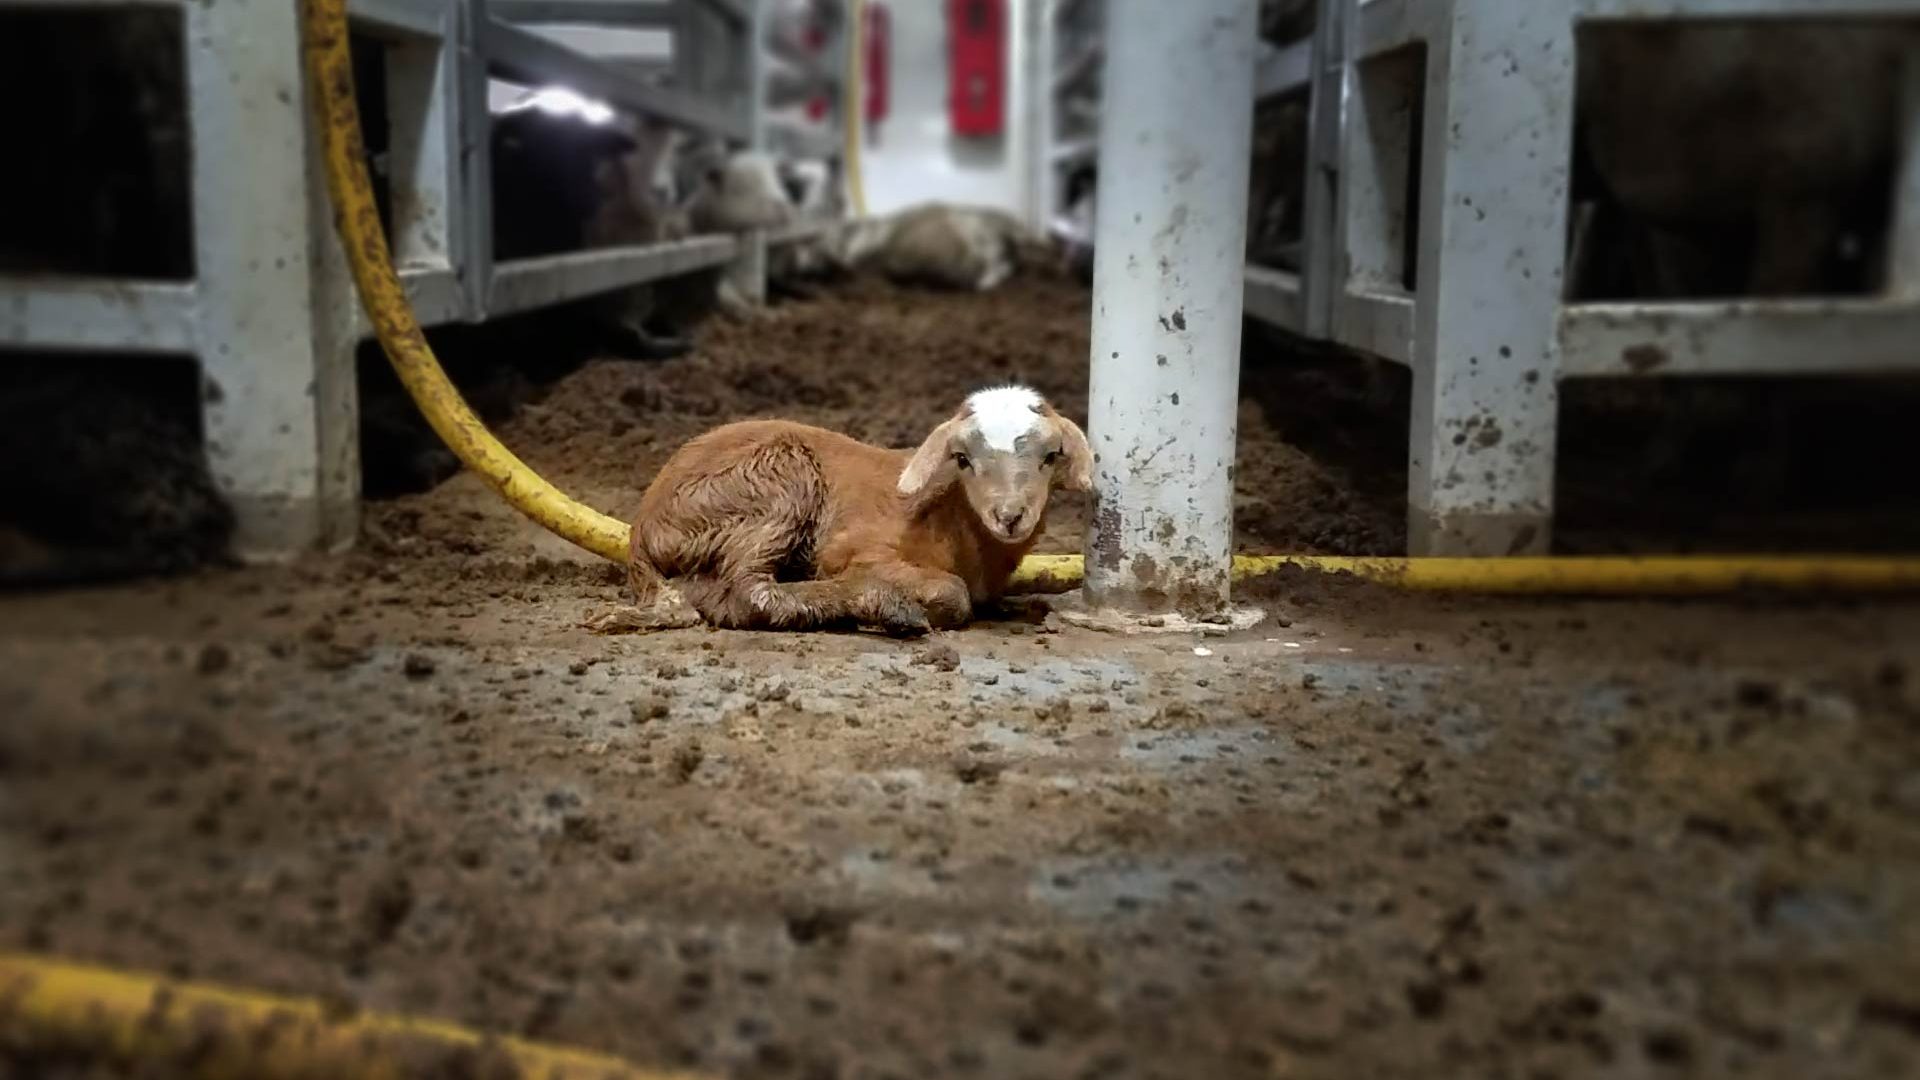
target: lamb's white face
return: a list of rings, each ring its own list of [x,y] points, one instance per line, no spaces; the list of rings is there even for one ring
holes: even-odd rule
[[[1004,543],[1022,543],[1031,537],[1043,519],[1052,488],[1086,490],[1090,487],[1091,453],[1083,433],[1073,422],[1058,414],[1036,393],[1024,387],[1005,387],[974,393],[954,418],[941,425],[915,453],[900,477],[899,487],[903,494],[915,495],[938,482],[941,489],[958,482],[970,506],[989,534]]]

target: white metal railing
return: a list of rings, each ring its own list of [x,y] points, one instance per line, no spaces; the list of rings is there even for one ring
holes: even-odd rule
[[[1299,270],[1247,266],[1243,304],[1250,317],[1411,366],[1415,393],[1410,469],[1410,542],[1414,554],[1503,554],[1544,550],[1550,537],[1558,379],[1718,373],[1772,375],[1920,371],[1920,53],[1909,57],[1887,286],[1880,295],[1842,300],[1587,303],[1564,300],[1575,27],[1591,20],[1920,18],[1920,0],[1533,0],[1523,7],[1494,0],[1322,0],[1313,38],[1280,50],[1262,46],[1253,76],[1256,97],[1307,92],[1310,130],[1303,177],[1304,232]],[[1054,50],[1057,93],[1087,96],[1078,58],[1097,52],[1097,41]],[[1087,161],[1084,133],[1054,137],[1049,158],[1057,169]],[[1407,268],[1405,207],[1416,153],[1419,159],[1417,248]],[[1410,268],[1416,288],[1401,285]]]
[[[357,519],[359,469],[354,350],[367,334],[331,221],[305,103],[296,4],[135,0],[176,9],[184,20],[196,277],[186,282],[0,274],[0,348],[197,354],[206,386],[205,432],[213,477],[236,507],[240,554],[267,558],[350,541]],[[422,324],[482,320],[697,270],[726,266],[751,295],[764,290],[765,243],[791,243],[817,232],[810,228],[571,252],[496,264],[492,254],[488,76],[567,87],[665,124],[750,146],[838,157],[842,51],[808,72],[804,90],[832,97],[834,119],[822,128],[767,122],[768,0],[350,0],[353,29],[379,41],[386,51],[392,246],[397,267]],[[662,28],[671,32],[673,84],[658,86],[617,61],[587,56],[521,24]]]

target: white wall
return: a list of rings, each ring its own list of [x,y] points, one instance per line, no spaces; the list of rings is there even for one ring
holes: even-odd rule
[[[885,0],[891,21],[891,99],[888,119],[869,138],[863,152],[863,179],[869,213],[882,214],[931,200],[994,206],[1025,216],[1029,211],[1031,185],[1026,163],[1030,150],[1026,58],[1029,6],[1042,0],[1006,0],[1010,52],[1006,59],[1005,118],[1001,135],[990,138],[958,138],[949,129],[947,110],[947,33],[945,0]]]

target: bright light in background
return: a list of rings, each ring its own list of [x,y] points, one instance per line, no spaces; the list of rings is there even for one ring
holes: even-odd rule
[[[586,98],[564,87],[548,87],[533,92],[510,106],[507,111],[517,111],[529,108],[536,108],[550,115],[561,116],[576,116],[588,123],[597,125],[609,123],[614,117],[614,110],[605,103]]]

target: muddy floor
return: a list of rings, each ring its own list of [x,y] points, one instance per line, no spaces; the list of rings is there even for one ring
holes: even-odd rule
[[[1348,581],[1288,575],[1248,591],[1267,622],[1226,638],[1108,637],[1064,626],[1036,600],[995,621],[925,641],[693,631],[597,638],[577,624],[619,598],[618,577],[525,525],[464,476],[427,494],[373,505],[357,552],[288,566],[0,601],[0,946],[433,1016],[727,1077],[1914,1076],[1920,1057],[1920,604],[1494,602],[1406,597]],[[587,500],[624,514],[675,442],[722,419],[777,412],[885,441],[910,443],[984,380],[1025,377],[1083,416],[1081,292],[1040,282],[1011,298],[910,297],[868,285],[707,333],[696,356],[664,366],[591,364],[550,387],[501,432],[538,470]],[[1239,542],[1248,549],[1391,550],[1399,543],[1395,481],[1318,451],[1364,429],[1291,404],[1307,366],[1246,401]],[[1077,549],[1079,509],[1052,520],[1049,547]],[[20,1047],[0,1070],[37,1075]]]

